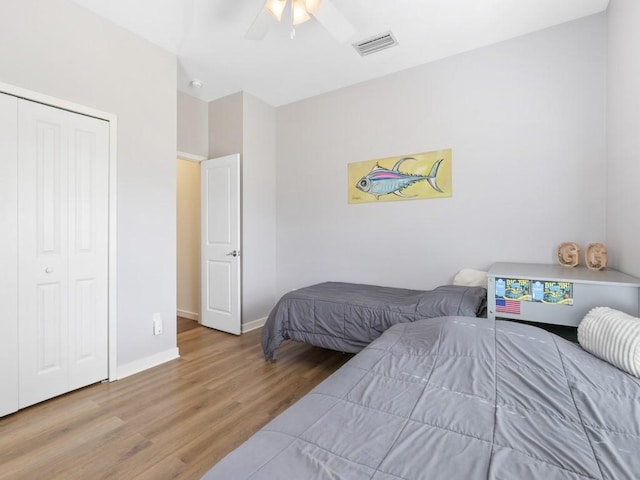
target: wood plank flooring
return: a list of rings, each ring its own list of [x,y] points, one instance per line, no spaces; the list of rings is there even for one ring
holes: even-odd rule
[[[98,384],[55,398],[0,419],[0,479],[198,479],[225,455],[346,362],[352,356],[288,341],[279,349],[277,363],[265,363],[260,344],[261,329],[237,337],[201,327],[194,321],[178,318],[178,342],[181,358],[116,382]]]

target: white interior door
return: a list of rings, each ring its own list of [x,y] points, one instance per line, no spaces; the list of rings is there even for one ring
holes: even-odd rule
[[[241,241],[240,216],[240,154],[202,161],[201,164],[201,306],[200,321],[202,325],[237,335],[241,334],[241,269],[240,246]]]
[[[27,101],[20,101],[18,112],[18,184],[19,292],[18,296],[20,408],[107,378],[108,372],[108,122]]]

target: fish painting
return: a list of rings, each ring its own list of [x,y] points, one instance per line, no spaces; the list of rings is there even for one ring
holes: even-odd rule
[[[397,161],[392,169],[381,167],[378,163],[365,175],[356,183],[355,187],[363,192],[373,195],[377,199],[383,195],[393,194],[405,198],[412,198],[418,195],[407,195],[403,194],[403,190],[419,182],[426,181],[436,192],[443,193],[443,190],[437,185],[437,175],[441,164],[445,158],[438,159],[433,165],[428,175],[411,174],[400,171],[400,166],[407,161],[418,161],[413,157],[404,157]]]

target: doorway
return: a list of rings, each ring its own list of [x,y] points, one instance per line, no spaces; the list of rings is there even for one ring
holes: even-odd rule
[[[177,183],[177,216],[177,316],[199,322],[200,294],[200,159],[188,159],[185,154],[178,156],[176,169]]]
[[[181,318],[196,321],[202,325],[236,334],[241,334],[241,323],[240,210],[240,154],[211,160],[179,152],[176,167],[177,189],[177,316]],[[214,258],[205,258],[208,268],[203,272],[203,249],[209,256],[219,249]],[[202,170],[207,171],[206,188],[207,194],[203,196]],[[209,225],[206,241],[203,237],[202,230],[203,222]],[[232,209],[226,200],[235,196],[235,205]],[[214,205],[206,211],[203,219],[203,205]]]

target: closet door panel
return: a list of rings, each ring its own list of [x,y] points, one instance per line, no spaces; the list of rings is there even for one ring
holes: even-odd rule
[[[108,290],[109,124],[104,121],[0,93],[0,240],[0,307],[4,313],[0,319],[0,416],[98,381],[108,378]]]
[[[67,391],[68,379],[67,357],[68,347],[68,281],[67,277],[68,247],[68,147],[67,143],[68,131],[66,118],[68,112],[21,100],[19,104],[19,131],[18,138],[19,150],[18,173],[19,223],[19,310],[20,364],[20,408],[24,407]]]
[[[75,116],[70,128],[69,147],[69,295],[69,375],[70,389],[78,388],[108,378],[108,373],[108,203],[108,137],[109,133],[107,122],[84,116]]]
[[[0,93],[0,233],[0,293],[0,306],[2,313],[0,320],[0,417],[18,410],[18,375],[18,290],[17,286],[18,270],[17,181],[17,138],[18,134],[17,123],[17,98]]]

